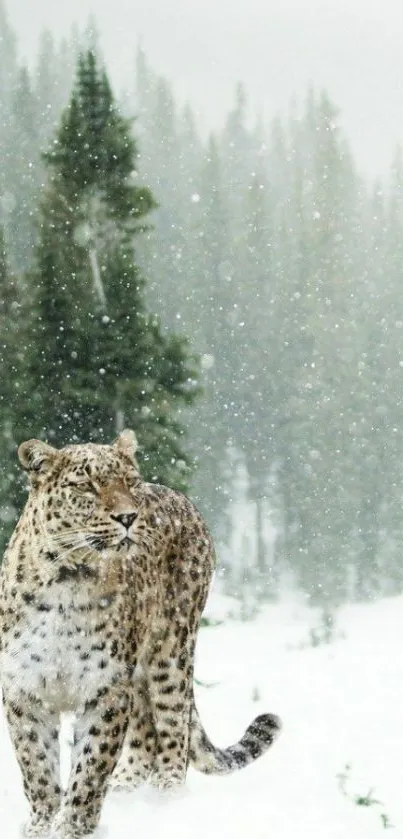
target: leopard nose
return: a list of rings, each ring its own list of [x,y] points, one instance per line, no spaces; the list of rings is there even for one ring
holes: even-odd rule
[[[127,529],[129,529],[137,517],[137,513],[133,512],[134,513],[125,513],[117,515],[112,515],[111,518],[116,521],[120,523]]]

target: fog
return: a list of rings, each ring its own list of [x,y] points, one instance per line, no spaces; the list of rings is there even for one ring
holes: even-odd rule
[[[72,0],[65,4],[48,0],[15,0],[7,4],[10,21],[18,31],[20,50],[32,60],[40,31],[45,25],[61,36],[74,20],[84,24],[93,12],[100,28],[105,59],[118,87],[123,87],[132,67],[136,43],[140,38],[153,66],[173,81],[178,96],[189,98],[198,111],[201,127],[220,123],[237,80],[245,82],[253,107],[268,119],[277,111],[288,107],[291,97],[302,98],[309,84],[326,88],[341,110],[342,119],[360,167],[371,175],[385,172],[389,166],[396,142],[403,140],[403,56],[401,46],[403,30],[403,7],[399,0],[310,0],[309,4],[296,0],[220,0],[136,0]]]

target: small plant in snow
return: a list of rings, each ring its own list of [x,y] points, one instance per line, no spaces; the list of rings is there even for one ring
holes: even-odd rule
[[[385,829],[392,828],[395,826],[390,822],[388,815],[384,813],[381,813],[380,816],[382,824]]]
[[[338,786],[342,794],[356,805],[362,807],[383,806],[383,802],[374,797],[374,788],[370,788],[367,793],[363,794],[357,793],[350,793],[347,788],[347,786],[351,779],[351,763],[346,763],[343,771],[337,774]],[[381,822],[384,829],[393,828],[394,826],[391,822],[389,816],[383,812],[379,814]]]
[[[336,622],[335,613],[328,608],[324,608],[319,612],[317,625],[309,629],[308,638],[297,645],[289,645],[287,649],[296,650],[303,650],[311,647],[315,648],[321,646],[328,645],[342,639],[346,636],[337,629]]]
[[[336,775],[338,782],[338,786],[340,790],[344,796],[348,796],[348,793],[346,789],[346,785],[350,775],[351,769],[351,763],[346,763],[343,771]]]
[[[214,627],[219,626],[223,624],[223,621],[203,616],[200,622],[200,626],[201,628],[206,627]]]
[[[359,794],[354,795],[353,798],[354,803],[358,806],[369,807],[373,805],[379,805],[383,803],[372,795],[374,791],[372,787],[367,793],[363,795]]]
[[[326,644],[330,644],[339,638],[343,637],[336,629],[336,624],[334,612],[324,607],[321,611],[318,625],[310,630],[310,646],[315,647]]]
[[[194,678],[194,683],[197,685],[201,687],[208,688],[216,687],[219,683],[220,682],[207,682],[199,680],[195,677]]]

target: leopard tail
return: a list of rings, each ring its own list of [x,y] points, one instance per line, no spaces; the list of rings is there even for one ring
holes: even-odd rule
[[[197,770],[206,774],[228,774],[245,767],[261,756],[271,747],[281,731],[281,720],[275,714],[263,714],[258,716],[247,728],[244,734],[238,742],[226,748],[222,749],[213,745],[206,733],[199,716],[194,699],[191,714],[189,753],[189,762]]]

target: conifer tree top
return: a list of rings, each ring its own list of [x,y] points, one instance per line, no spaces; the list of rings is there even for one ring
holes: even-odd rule
[[[95,187],[105,194],[110,214],[122,220],[139,219],[155,206],[150,190],[137,187],[133,182],[136,176],[137,147],[131,131],[131,121],[123,117],[116,106],[108,78],[103,68],[99,66],[94,52],[90,50],[79,56],[76,80],[69,105],[63,114],[60,127],[52,150],[45,155],[45,160],[52,167],[64,193],[74,200],[81,197],[85,191]]]

